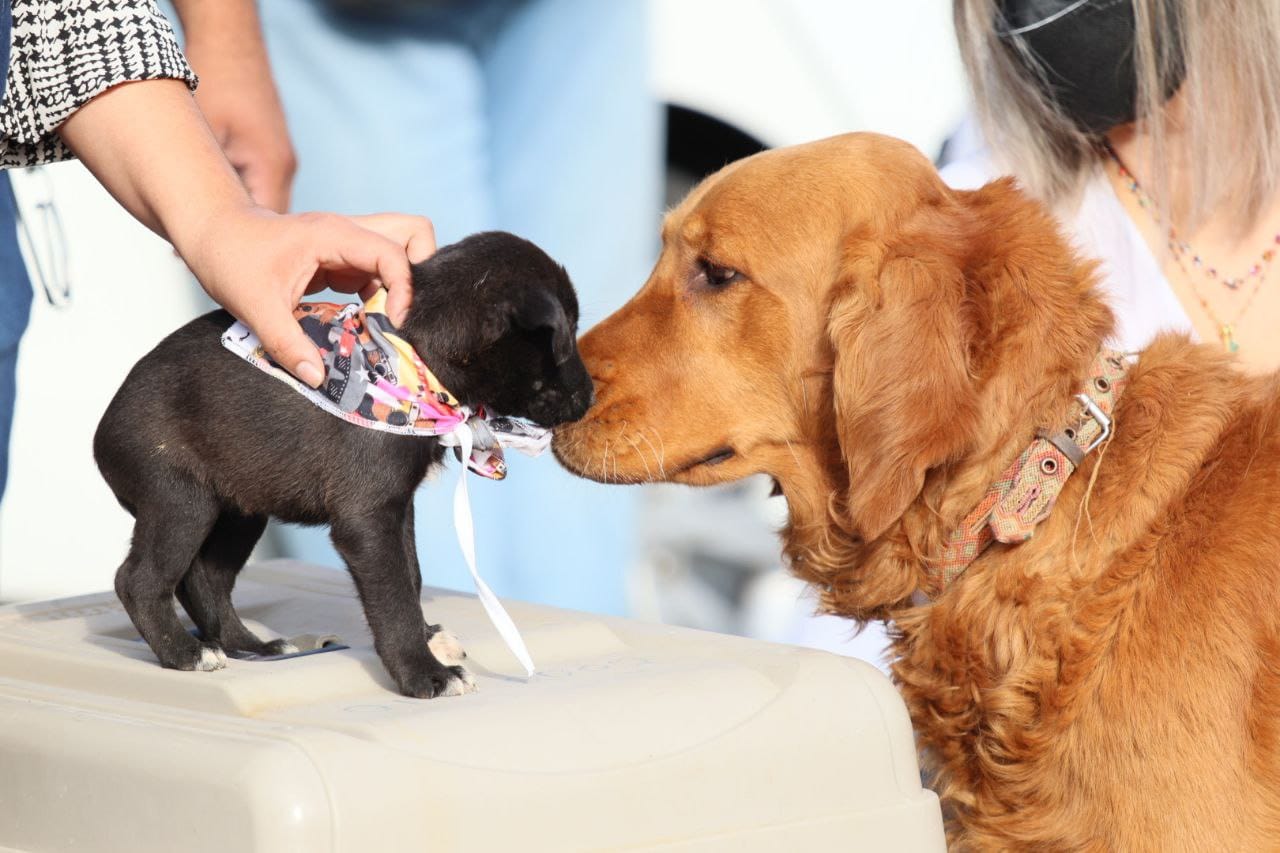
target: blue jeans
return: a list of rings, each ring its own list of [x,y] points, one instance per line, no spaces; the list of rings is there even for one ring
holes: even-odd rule
[[[7,480],[9,446],[16,392],[16,371],[19,341],[27,325],[32,299],[32,291],[26,268],[17,244],[15,207],[8,174],[0,171],[0,498],[2,498]]]
[[[430,215],[442,245],[482,229],[507,229],[535,241],[566,266],[579,291],[583,330],[618,306],[641,284],[656,254],[661,199],[662,131],[660,108],[647,86],[645,4],[642,0],[479,0],[431,4],[401,12],[340,13],[320,0],[276,0],[260,4],[268,45],[300,163],[294,194],[294,208],[365,212],[389,209]],[[481,570],[499,595],[617,614],[625,610],[625,572],[634,554],[635,492],[596,485],[569,476],[550,458],[530,460],[510,454],[511,474],[501,483],[471,479]],[[450,497],[457,466],[450,463],[442,482],[430,483],[417,495],[417,528],[426,583],[467,590],[471,585],[451,533]],[[341,566],[322,529],[281,528],[277,533],[288,554]]]
[[[0,171],[0,498],[2,498],[7,480],[9,446],[16,392],[16,371],[19,341],[28,323],[32,297],[31,283],[18,246],[16,226],[16,208],[8,174]],[[9,61],[10,33],[12,22],[9,0],[0,0],[0,98],[3,98]]]

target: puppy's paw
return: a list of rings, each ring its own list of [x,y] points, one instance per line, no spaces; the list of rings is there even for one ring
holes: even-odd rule
[[[215,643],[202,642],[189,635],[184,634],[176,647],[163,647],[154,649],[162,667],[183,671],[213,671],[224,668],[227,664],[227,657],[221,646]]]
[[[466,653],[456,636],[451,631],[445,630],[437,626],[432,626],[435,630],[429,640],[428,645],[430,650],[436,659],[447,666],[459,666],[467,657]]]
[[[400,692],[404,695],[415,698],[427,699],[446,696],[454,696],[475,692],[477,688],[473,676],[463,666],[442,666],[437,663],[428,669],[399,681]]]
[[[477,692],[478,688],[473,675],[461,665],[447,667],[452,676],[447,680],[443,691],[438,695],[443,696],[454,696]]]
[[[285,639],[278,639],[264,643],[260,655],[263,657],[270,657],[297,654],[300,650],[297,646]]]
[[[193,669],[197,671],[213,671],[224,668],[227,664],[227,657],[223,650],[217,645],[200,643],[199,656],[195,662]]]

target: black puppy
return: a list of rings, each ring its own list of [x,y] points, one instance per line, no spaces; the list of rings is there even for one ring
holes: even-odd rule
[[[379,655],[402,694],[422,698],[466,692],[474,683],[459,663],[464,655],[449,634],[425,622],[419,601],[421,583],[413,529],[413,494],[431,467],[441,462],[444,450],[436,438],[393,434],[356,426],[322,410],[293,389],[226,350],[219,339],[235,320],[224,311],[213,311],[178,329],[138,362],[111,403],[96,432],[94,450],[99,469],[120,502],[136,519],[131,549],[116,575],[115,589],[136,627],[166,668],[212,670],[225,665],[225,651],[274,655],[286,650],[280,641],[264,643],[244,626],[230,603],[235,579],[271,516],[288,522],[331,525],[331,538],[354,578]],[[591,382],[576,349],[577,299],[566,272],[533,244],[503,232],[478,234],[443,249],[413,270],[414,299],[400,334],[463,405],[551,426],[581,418],[592,402]],[[200,641],[183,628],[174,609],[175,594],[202,634]]]

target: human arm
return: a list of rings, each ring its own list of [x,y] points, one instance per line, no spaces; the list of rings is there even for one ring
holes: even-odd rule
[[[297,164],[279,95],[273,80],[255,0],[174,0],[174,6],[183,27],[186,57],[201,80],[195,98],[223,152],[256,202],[279,213],[289,209],[292,181]]]
[[[426,218],[388,214],[362,218],[321,214],[279,215],[254,203],[223,154],[186,87],[177,80],[152,80],[116,86],[85,104],[58,128],[59,136],[118,201],[144,225],[171,241],[209,295],[255,331],[272,357],[311,385],[318,385],[323,375],[319,354],[294,321],[291,311],[304,294],[328,287],[367,296],[380,284],[388,289],[388,312],[394,323],[402,320],[411,299],[409,262],[424,259],[434,251],[434,234]]]

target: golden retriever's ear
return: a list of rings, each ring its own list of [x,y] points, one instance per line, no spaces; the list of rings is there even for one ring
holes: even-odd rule
[[[837,436],[850,478],[846,505],[853,525],[865,542],[882,535],[921,492],[926,471],[956,455],[965,447],[977,421],[977,390],[969,372],[969,328],[964,277],[956,262],[942,253],[909,249],[910,254],[851,242],[846,248],[842,273],[828,319],[828,332],[834,353],[833,385]]]

